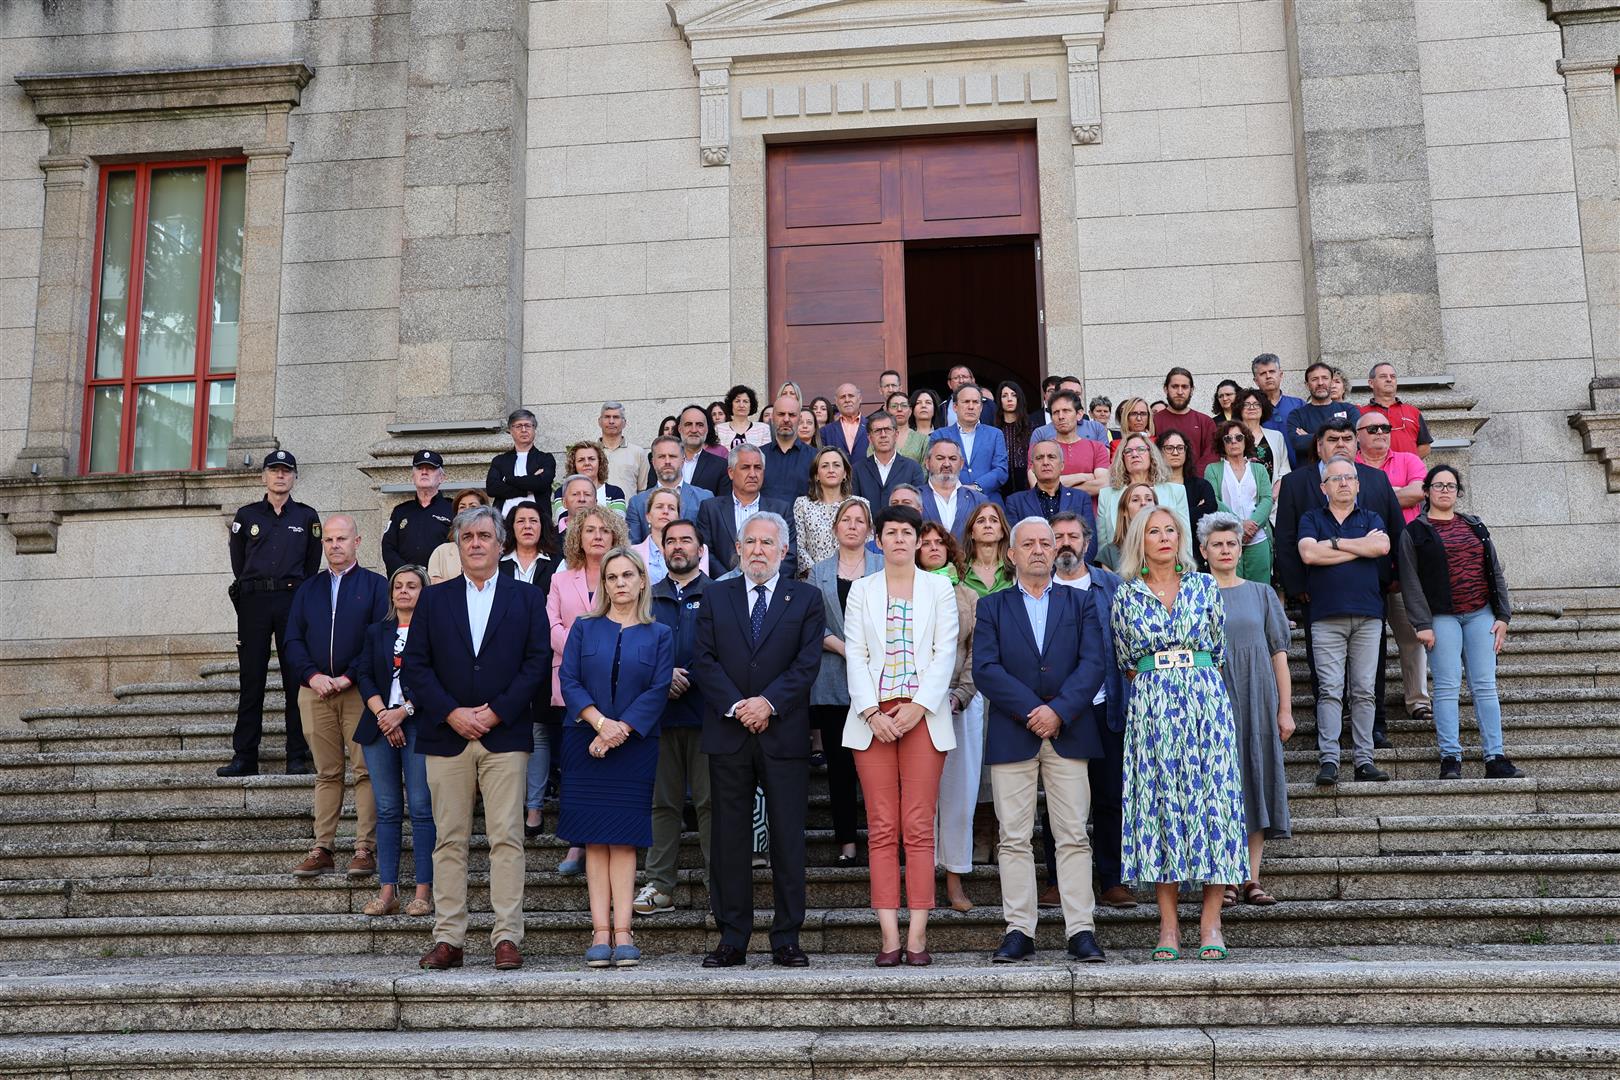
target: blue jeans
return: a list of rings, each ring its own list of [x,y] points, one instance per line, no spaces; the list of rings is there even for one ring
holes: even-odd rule
[[[526,809],[532,811],[542,809],[544,793],[550,772],[551,753],[548,724],[536,721],[533,725],[533,751],[529,760],[526,778]]]
[[[417,728],[415,719],[406,719],[401,728],[407,738],[404,746],[395,748],[382,735],[361,748],[371,780],[376,809],[377,859],[380,885],[398,885],[402,847],[402,819],[407,800],[412,827],[415,884],[431,884],[433,877],[432,857],[436,834],[426,773],[426,759],[415,752]]]
[[[1464,663],[1476,713],[1484,755],[1487,759],[1504,753],[1500,704],[1496,683],[1496,654],[1491,627],[1496,620],[1492,608],[1488,605],[1462,616],[1439,614],[1433,616],[1434,647],[1429,650],[1429,661],[1434,683],[1433,706],[1437,739],[1441,755],[1460,758],[1462,754],[1459,732],[1459,699]]]

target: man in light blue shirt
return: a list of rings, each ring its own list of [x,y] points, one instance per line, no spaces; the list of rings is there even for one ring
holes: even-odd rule
[[[1083,415],[1077,420],[1076,433],[1080,437],[1101,443],[1105,446],[1109,445],[1111,440],[1108,430],[1104,425],[1089,417]],[[1082,381],[1076,376],[1063,376],[1055,392],[1072,391],[1078,403],[1084,402]],[[1032,446],[1037,442],[1055,439],[1057,432],[1055,425],[1049,422],[1035,429],[1031,435],[1028,445]],[[1048,410],[1051,405],[1048,397]]]

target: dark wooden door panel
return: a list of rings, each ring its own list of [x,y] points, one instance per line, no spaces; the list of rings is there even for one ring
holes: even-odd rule
[[[901,239],[900,150],[892,141],[828,146],[794,146],[771,151],[768,163],[768,246],[852,243]]]
[[[770,313],[770,372],[773,388],[785,379],[797,380],[807,395],[829,395],[841,381],[855,382],[867,400],[875,400],[879,374],[887,368],[905,371],[904,245],[897,241],[881,243],[776,248],[770,252],[768,288]]]
[[[925,239],[1031,235],[1039,233],[1038,172],[1033,133],[1019,133],[909,140],[902,143],[902,183],[903,235],[905,239]]]

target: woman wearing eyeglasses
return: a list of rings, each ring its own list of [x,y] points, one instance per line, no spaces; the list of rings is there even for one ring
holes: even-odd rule
[[[1273,487],[1268,469],[1253,458],[1255,446],[1251,433],[1240,420],[1226,420],[1217,424],[1217,446],[1222,457],[1205,468],[1205,479],[1214,490],[1221,511],[1232,515],[1240,521],[1242,550],[1236,573],[1243,579],[1269,585],[1272,571],[1272,549],[1268,532],[1273,506]]]
[[[1441,463],[1428,471],[1423,484],[1427,504],[1401,533],[1398,562],[1406,611],[1421,643],[1426,647],[1434,679],[1433,710],[1440,755],[1439,779],[1461,779],[1462,750],[1459,733],[1459,693],[1465,664],[1482,744],[1486,778],[1516,778],[1525,775],[1504,754],[1500,704],[1496,683],[1496,658],[1506,639],[1511,613],[1511,601],[1502,564],[1486,527],[1478,517],[1458,511],[1457,502],[1464,489],[1455,468]]]

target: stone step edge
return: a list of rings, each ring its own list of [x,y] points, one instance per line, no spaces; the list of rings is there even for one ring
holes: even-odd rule
[[[808,1076],[818,1067],[860,1066],[916,1069],[921,1064],[941,1075],[970,1076],[991,1058],[1003,1067],[1054,1065],[1091,1071],[1113,1062],[1190,1069],[1304,1066],[1311,1072],[1339,1060],[1367,1069],[1496,1065],[1508,1076],[1533,1075],[1518,1069],[1607,1066],[1620,1059],[1620,1033],[1610,1029],[1499,1025],[1310,1027],[1204,1027],[981,1031],[910,1031],[899,1029],[825,1032],[812,1029],[663,1032],[653,1041],[641,1030],[316,1031],[290,1041],[280,1034],[236,1034],[199,1041],[187,1033],[136,1033],[100,1036],[19,1036],[0,1040],[0,1068],[43,1070],[169,1065],[175,1074],[206,1067],[281,1069],[305,1077],[311,1061],[354,1067],[354,1075],[381,1076],[387,1071],[435,1068],[439,1076],[517,1066],[545,1070],[544,1076],[580,1075],[604,1068],[686,1067],[710,1076]]]
[[[1496,872],[1559,874],[1614,870],[1620,882],[1620,852],[1564,852],[1507,855],[1472,853],[1364,856],[1279,856],[1265,860],[1266,879],[1294,875],[1427,875],[1488,874]],[[59,892],[68,890],[103,893],[254,890],[374,892],[378,886],[374,876],[352,880],[339,869],[313,878],[295,878],[289,873],[200,875],[124,875],[104,877],[54,877],[0,880],[0,896]],[[807,884],[814,885],[869,882],[867,867],[807,866]],[[525,873],[525,885],[585,888],[584,877],[562,875],[554,871],[530,870]],[[677,870],[677,885],[702,886],[707,875],[700,867]],[[976,882],[1000,881],[996,867],[984,865],[961,877]],[[488,872],[470,872],[469,883],[479,888],[488,885]],[[757,885],[772,881],[769,869],[755,869],[752,878]]]
[[[314,915],[260,915],[108,916],[44,919],[0,919],[0,942],[64,936],[79,938],[128,935],[144,937],[218,934],[307,933],[406,930],[417,933],[428,921],[405,916],[370,917],[355,912]],[[1620,918],[1620,898],[1472,898],[1466,899],[1293,901],[1266,909],[1243,905],[1224,911],[1223,921],[1260,924],[1356,919],[1419,921],[1512,918]],[[869,909],[806,909],[804,932],[808,935],[830,927],[877,927],[876,914]],[[1001,907],[985,904],[965,913],[936,909],[930,917],[930,926],[1005,926]],[[525,925],[531,932],[588,930],[591,925],[589,912],[525,912]],[[713,928],[708,912],[681,910],[663,914],[646,928],[660,931],[707,932]],[[1097,909],[1097,924],[1153,924],[1158,920],[1154,905],[1140,904],[1135,910]],[[469,912],[468,948],[479,949],[481,933],[493,923],[488,912]],[[769,909],[755,910],[755,933],[769,929],[774,915]],[[1197,920],[1197,906],[1191,902],[1180,905],[1182,919]],[[1042,924],[1061,925],[1062,913],[1054,909],[1043,915]]]

